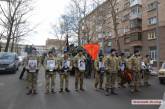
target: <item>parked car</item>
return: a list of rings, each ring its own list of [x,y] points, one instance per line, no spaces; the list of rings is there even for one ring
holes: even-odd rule
[[[161,84],[165,84],[165,61],[162,65],[161,69],[160,69],[158,74],[159,80]]]
[[[163,103],[160,105],[159,109],[165,109],[165,92],[163,98]]]
[[[19,65],[22,65],[23,61],[25,57],[26,56],[18,56],[19,61]]]
[[[18,57],[16,53],[6,52],[0,52],[0,72],[5,72],[16,73],[16,72],[18,69],[19,65],[19,61]]]

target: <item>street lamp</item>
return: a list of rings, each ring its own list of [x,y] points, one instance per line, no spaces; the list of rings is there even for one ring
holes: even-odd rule
[[[160,36],[159,25],[159,4],[158,0],[156,2],[157,18],[157,22],[156,29],[157,43],[156,42],[157,48],[157,69],[161,68],[160,67],[160,43],[159,45],[160,40]]]

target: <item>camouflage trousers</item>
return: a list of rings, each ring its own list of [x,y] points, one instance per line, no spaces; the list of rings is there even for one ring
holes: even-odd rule
[[[132,76],[132,80],[130,84],[131,90],[134,91],[138,90],[139,88],[140,83],[139,85],[141,78],[141,73],[136,71],[134,71]]]
[[[75,89],[77,90],[78,89],[78,85],[80,85],[80,89],[83,89],[83,86],[84,74],[85,71],[82,71],[76,70],[75,77]]]
[[[37,79],[38,71],[33,73],[28,71],[27,76],[27,85],[28,89],[32,90],[36,90],[37,86]]]
[[[117,77],[117,71],[115,72],[107,72],[106,75],[106,81],[105,88],[108,89],[110,88],[111,89],[115,88],[115,85]]]
[[[65,85],[65,89],[68,88],[69,80],[69,73],[62,73],[64,74],[60,74],[60,88],[63,89],[64,87],[64,83]]]
[[[51,72],[46,71],[45,75],[46,85],[46,90],[49,91],[50,89],[54,89],[55,87],[55,79],[56,77],[55,72],[49,73]]]
[[[103,83],[104,79],[104,74],[100,74],[99,71],[97,71],[95,77],[95,88],[97,88],[99,84],[99,88],[102,88]]]
[[[145,70],[143,75],[144,77],[143,76],[144,82],[144,84],[148,84],[150,76],[150,72],[147,70]]]

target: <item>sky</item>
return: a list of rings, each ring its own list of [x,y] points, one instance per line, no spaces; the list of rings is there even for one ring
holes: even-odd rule
[[[47,38],[55,38],[51,33],[50,35],[51,28],[52,30],[51,25],[52,25],[58,22],[58,20],[63,13],[64,15],[64,12],[69,3],[69,0],[36,0],[35,4],[34,5],[35,7],[33,12],[32,13],[31,18],[30,16],[29,20],[31,27],[36,27],[34,32],[33,32],[27,37],[25,39],[22,43],[37,45],[45,45],[45,42]]]

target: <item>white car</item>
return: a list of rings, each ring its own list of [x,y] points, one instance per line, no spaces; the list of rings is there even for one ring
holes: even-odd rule
[[[159,71],[158,75],[160,83],[163,84],[164,83],[165,85],[165,63],[163,63],[161,69]]]
[[[164,92],[163,102],[159,108],[160,109],[165,109],[165,94]]]

